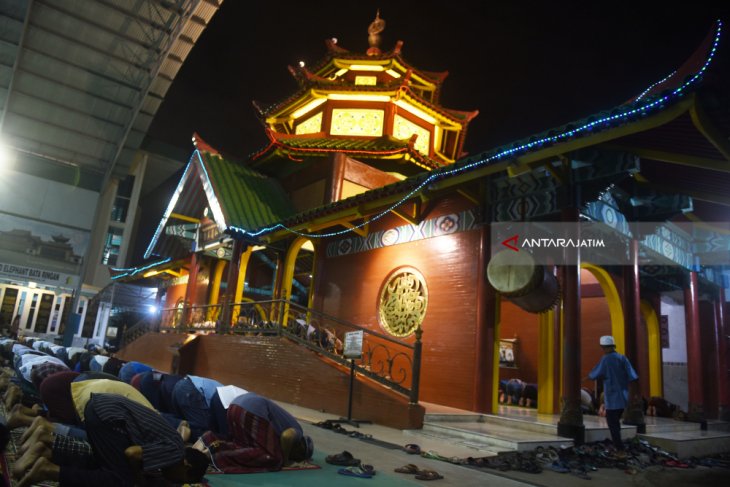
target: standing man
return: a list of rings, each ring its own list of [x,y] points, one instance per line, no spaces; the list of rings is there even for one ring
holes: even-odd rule
[[[623,450],[624,446],[621,439],[620,424],[620,418],[629,401],[628,387],[630,382],[638,380],[638,376],[628,359],[624,356],[616,352],[615,342],[613,336],[601,336],[599,343],[604,352],[604,356],[584,380],[593,380],[602,379],[604,383],[604,398],[606,413],[606,418],[613,443],[618,450]]]

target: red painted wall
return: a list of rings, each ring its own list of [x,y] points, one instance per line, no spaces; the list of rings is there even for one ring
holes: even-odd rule
[[[501,299],[500,316],[500,339],[512,339],[517,338],[516,347],[516,368],[500,368],[499,380],[506,380],[517,378],[529,383],[537,383],[537,375],[539,359],[538,349],[539,343],[539,315],[527,312],[505,299]]]
[[[393,270],[403,266],[414,267],[424,276],[428,290],[428,305],[423,327],[423,352],[420,400],[469,409],[473,403],[474,360],[477,280],[483,269],[475,269],[479,248],[479,229],[387,247],[340,257],[326,258],[321,263],[322,274],[318,280],[315,301],[323,312],[366,327],[381,332],[377,314],[379,293],[384,281]],[[471,204],[460,199],[441,201],[425,218],[431,218],[469,208]],[[371,233],[404,225],[405,221],[389,214],[370,229]]]

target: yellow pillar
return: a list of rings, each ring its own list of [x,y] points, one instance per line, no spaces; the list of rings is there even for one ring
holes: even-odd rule
[[[555,387],[554,378],[555,356],[554,352],[555,348],[554,323],[555,317],[555,313],[552,309],[539,315],[538,372],[538,397],[537,410],[538,414],[554,414],[553,408]]]
[[[663,396],[662,371],[661,345],[659,325],[656,313],[653,307],[647,302],[642,300],[640,304],[641,311],[647,327],[648,343],[649,381],[650,396]]]
[[[291,298],[292,290],[292,284],[298,253],[302,246],[308,239],[300,237],[293,242],[287,252],[284,264],[284,269],[283,278],[281,282],[281,290],[282,288],[281,298],[286,302],[280,322],[282,326],[286,326],[288,322],[289,302]]]
[[[221,259],[217,261],[211,285],[212,286],[208,303],[209,305],[213,305],[218,304],[219,295],[221,282],[222,280],[223,271],[227,262]]]
[[[500,370],[499,361],[500,339],[501,302],[501,296],[498,292],[495,297],[495,311],[494,336],[492,368],[493,377],[492,400],[492,414],[497,414],[499,410],[499,380]]]
[[[248,246],[246,250],[241,254],[238,276],[236,286],[233,303],[241,303],[244,291],[247,268],[248,263],[252,254],[252,246]]]
[[[214,305],[218,304],[223,271],[227,262],[222,259],[217,261],[213,277],[212,286],[208,303],[210,305]],[[213,320],[217,319],[219,310],[217,308],[209,307],[207,314],[207,320]]]

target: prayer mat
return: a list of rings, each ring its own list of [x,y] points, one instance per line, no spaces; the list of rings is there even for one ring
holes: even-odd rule
[[[280,471],[314,470],[320,469],[320,466],[310,461],[303,461],[294,463],[288,466],[283,467]],[[226,475],[225,473],[219,470],[213,465],[211,464],[206,472],[206,476],[211,475]],[[249,472],[252,473],[262,473],[260,472]],[[246,474],[239,474],[234,475],[248,475]]]

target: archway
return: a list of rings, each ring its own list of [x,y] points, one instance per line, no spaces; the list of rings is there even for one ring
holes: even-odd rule
[[[616,343],[616,348],[619,353],[625,353],[625,324],[622,304],[620,296],[611,276],[606,270],[601,267],[588,262],[583,262],[580,267],[590,272],[597,280],[602,290],[607,302],[611,321],[611,331]]]
[[[292,242],[287,252],[284,265],[284,272],[281,284],[282,289],[280,295],[283,300],[287,303],[284,308],[281,318],[281,324],[285,326],[288,322],[289,308],[288,302],[292,301],[293,297],[293,289],[296,285],[298,289],[300,297],[306,294],[301,304],[311,309],[313,297],[314,263],[315,250],[312,241],[304,237],[299,237]]]

